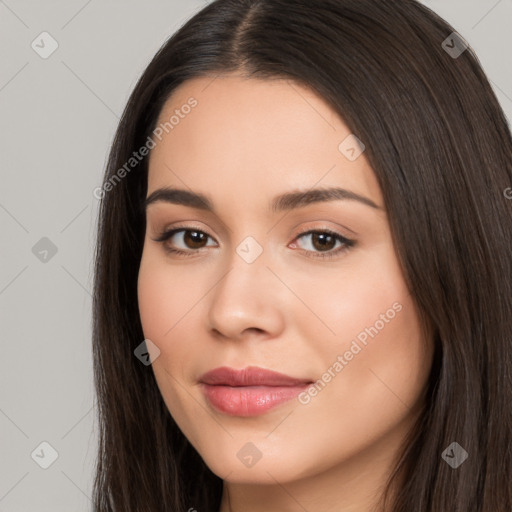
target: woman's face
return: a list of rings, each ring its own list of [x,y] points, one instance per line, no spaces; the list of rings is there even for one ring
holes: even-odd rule
[[[223,77],[194,79],[181,85],[165,105],[157,125],[168,123],[159,131],[150,154],[147,197],[164,188],[184,191],[188,195],[168,194],[147,204],[147,226],[138,282],[138,299],[144,335],[161,351],[151,365],[161,394],[175,421],[214,473],[230,482],[283,483],[337,469],[375,471],[388,465],[417,413],[431,366],[431,343],[424,343],[415,306],[398,263],[378,182],[363,153],[340,118],[315,93],[292,82],[247,79],[230,74]],[[269,377],[264,371],[220,372],[209,381],[204,374],[220,367],[238,370],[254,367],[287,375],[290,379]],[[169,230],[179,230],[164,242],[154,240]],[[332,188],[347,191],[322,195],[314,191]],[[209,204],[193,198],[196,193],[206,197]]]

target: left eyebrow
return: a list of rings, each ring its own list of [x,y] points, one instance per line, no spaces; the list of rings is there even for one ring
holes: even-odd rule
[[[357,201],[374,209],[381,210],[382,208],[368,198],[351,191],[341,188],[335,187],[333,188],[321,188],[288,192],[275,197],[270,204],[270,211],[277,212],[295,209],[307,206],[316,203],[340,200],[346,200]],[[207,195],[182,189],[164,187],[153,191],[146,199],[144,203],[144,208],[147,209],[149,205],[158,202],[164,202],[182,205],[215,213],[212,200]]]
[[[371,207],[375,209],[383,209],[368,198],[346,189],[335,187],[333,188],[320,188],[303,191],[296,191],[282,194],[276,197],[271,204],[271,211],[276,212],[303,207],[313,203],[341,200],[348,200],[357,201],[363,204]]]

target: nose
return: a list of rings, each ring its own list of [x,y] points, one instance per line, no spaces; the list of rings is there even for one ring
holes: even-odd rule
[[[271,338],[278,337],[284,327],[284,303],[286,299],[285,288],[282,283],[267,266],[269,262],[264,251],[255,261],[249,262],[245,261],[235,250],[228,259],[223,276],[210,294],[208,317],[211,332],[218,338],[240,341],[246,337]]]

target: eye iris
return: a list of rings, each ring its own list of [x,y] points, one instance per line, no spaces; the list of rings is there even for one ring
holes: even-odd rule
[[[185,244],[191,248],[200,248],[204,246],[200,243],[206,241],[206,234],[198,231],[185,231],[184,236]]]
[[[313,233],[312,236],[313,246],[318,250],[328,250],[333,248],[336,241],[334,236],[326,233]],[[317,242],[320,244],[317,246]]]

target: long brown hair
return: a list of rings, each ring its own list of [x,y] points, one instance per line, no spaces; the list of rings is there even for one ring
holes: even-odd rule
[[[133,355],[144,338],[137,303],[137,279],[145,232],[144,201],[147,190],[147,158],[121,174],[133,152],[144,145],[153,132],[161,108],[175,88],[190,78],[236,72],[255,78],[285,78],[310,87],[338,113],[350,129],[366,146],[365,154],[377,177],[384,197],[396,249],[413,296],[431,329],[435,352],[424,412],[404,445],[388,487],[395,490],[389,512],[511,512],[512,504],[512,201],[506,191],[512,187],[512,140],[507,120],[471,47],[464,50],[450,25],[416,0],[215,0],[193,17],[162,46],[138,81],[121,118],[106,169],[98,222],[93,311],[93,341],[95,384],[98,402],[99,442],[93,501],[96,512],[219,511],[223,481],[211,472],[175,424],[160,395],[152,370]],[[455,470],[441,458],[444,450],[456,441],[468,454],[468,459]],[[450,48],[462,50],[458,56]]]

